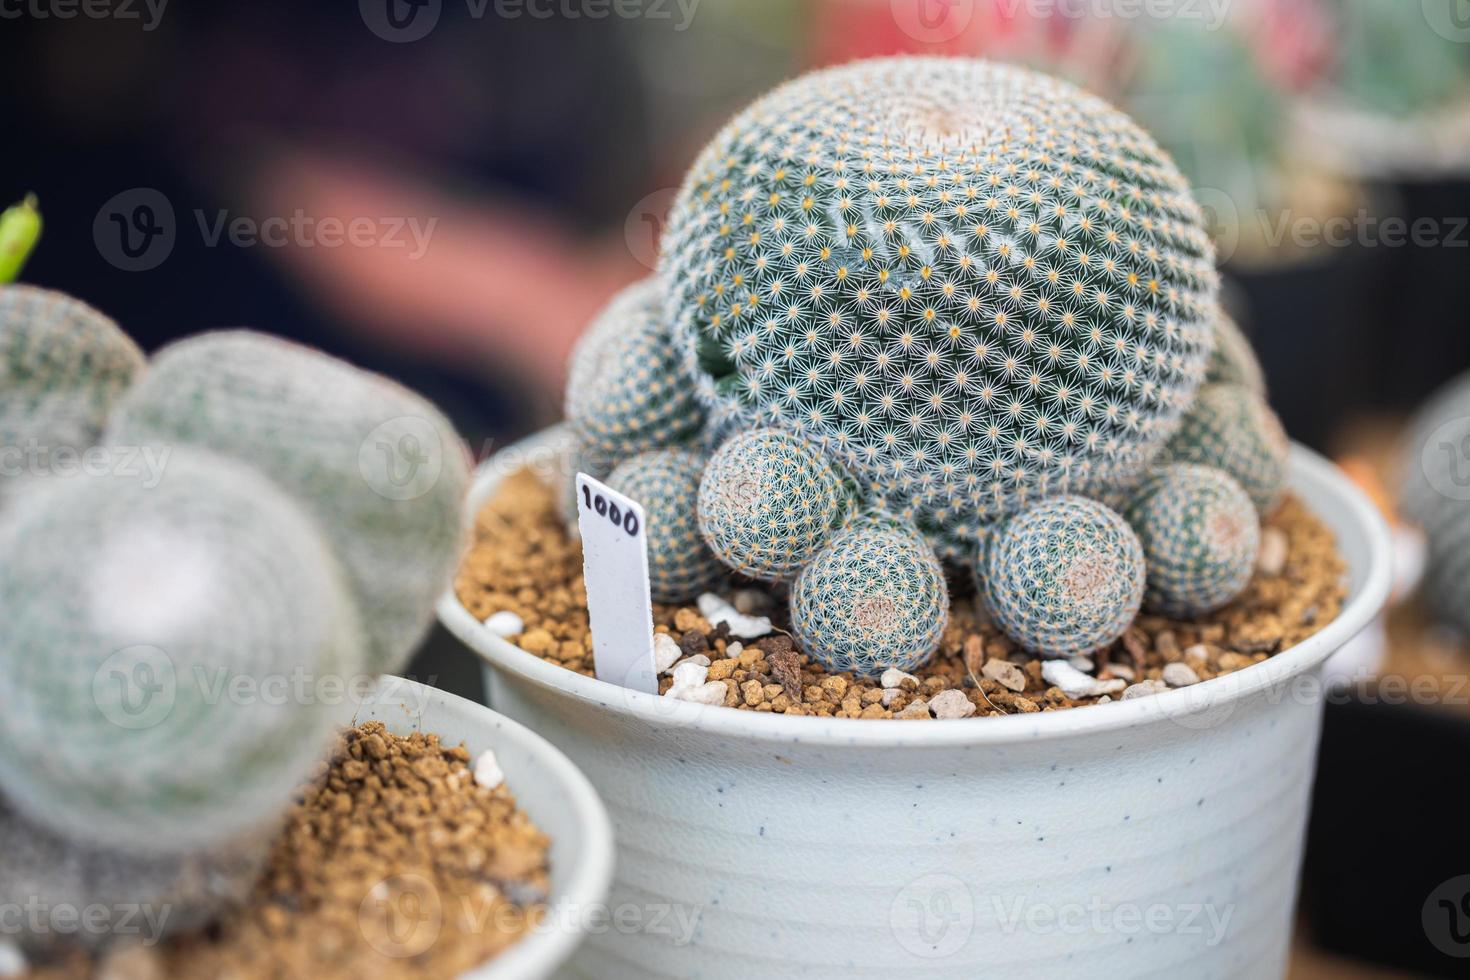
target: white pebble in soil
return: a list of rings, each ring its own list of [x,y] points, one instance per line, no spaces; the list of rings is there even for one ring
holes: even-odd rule
[[[483,625],[491,632],[504,639],[525,632],[525,625],[522,619],[515,613],[503,610],[492,614],[483,621]]]
[[[1125,688],[1121,700],[1127,700],[1159,694],[1168,689],[1167,685],[1163,681],[1152,679],[1146,679]]]
[[[1275,527],[1267,527],[1261,531],[1260,545],[1257,557],[1257,571],[1264,576],[1277,576],[1283,571],[1289,554],[1289,540],[1285,532]]]
[[[1042,666],[1043,677],[1047,682],[1059,688],[1068,697],[1075,700],[1117,693],[1126,688],[1126,683],[1120,679],[1105,681],[1099,680],[1080,671],[1065,661],[1050,660],[1044,662]]]
[[[976,712],[976,706],[960,691],[951,689],[936,694],[929,700],[929,706],[936,718],[941,719],[956,719],[968,717]]]
[[[727,644],[726,651],[726,658],[738,658],[744,649],[743,644],[738,641],[734,641]]]
[[[681,662],[673,668],[674,685],[664,694],[668,698],[709,705],[723,705],[726,699],[727,687],[723,681],[708,681],[709,661],[707,657],[700,655]]]
[[[696,687],[705,683],[708,677],[709,665],[707,658],[703,664],[691,658],[676,665],[672,672],[675,688],[689,688]]]
[[[912,702],[896,715],[895,717],[899,719],[928,719],[932,717],[927,703],[923,699],[919,699]]]
[[[701,615],[713,625],[717,626],[722,622],[727,624],[731,635],[744,639],[754,639],[766,636],[772,632],[773,626],[768,616],[749,616],[742,614],[731,604],[713,593],[704,593],[697,599],[697,605]]]
[[[474,769],[474,779],[477,784],[488,789],[494,789],[500,786],[505,780],[505,775],[498,763],[495,753],[490,750],[486,750],[477,757]]]
[[[1067,662],[1069,665],[1082,672],[1090,674],[1094,672],[1095,668],[1095,664],[1091,659],[1084,656],[1071,657]]]
[[[1176,688],[1189,686],[1200,682],[1200,678],[1193,668],[1182,662],[1166,664],[1162,672],[1163,681],[1170,687]]]
[[[1025,690],[1027,678],[1023,670],[1016,665],[1007,661],[991,659],[986,661],[981,668],[981,672],[984,677],[994,681],[1012,692],[1019,693]]]
[[[668,672],[682,656],[682,651],[672,637],[664,633],[655,633],[653,639],[653,648],[656,673],[661,674]]]
[[[905,680],[912,680],[917,684],[918,679],[913,675],[897,668],[890,667],[883,672],[880,678],[880,683],[883,689],[897,689],[901,688]]]

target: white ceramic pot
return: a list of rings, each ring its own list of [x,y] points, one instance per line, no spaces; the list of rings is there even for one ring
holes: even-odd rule
[[[528,728],[478,704],[437,689],[395,677],[384,677],[362,704],[350,706],[354,722],[380,720],[394,733],[405,735],[417,730],[438,734],[446,745],[464,744],[474,758],[487,749],[492,750],[519,805],[550,838],[551,892],[548,903],[552,913],[545,923],[492,961],[462,976],[462,980],[544,980],[556,974],[585,937],[588,927],[596,929],[605,915],[614,859],[612,831],[607,812],[589,781],[557,748]],[[432,941],[438,924],[431,906],[405,928],[430,930],[421,936],[403,932],[394,937],[406,954]]]
[[[490,702],[558,744],[590,776],[612,813],[619,845],[612,907],[629,906],[628,926],[591,937],[572,963],[572,974],[592,978],[977,977],[1269,977],[1284,972],[1321,716],[1320,665],[1373,618],[1389,591],[1390,567],[1386,528],[1365,498],[1329,463],[1299,447],[1292,458],[1292,487],[1333,529],[1350,568],[1350,597],[1339,617],[1308,641],[1246,670],[1163,695],[1067,711],[925,723],[778,716],[702,706],[631,692],[553,666],[492,635],[449,594],[439,616],[485,663]],[[525,461],[545,462],[554,431],[486,462],[470,501],[472,514],[506,472]]]

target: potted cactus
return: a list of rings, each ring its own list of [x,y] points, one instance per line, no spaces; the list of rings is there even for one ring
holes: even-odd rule
[[[64,975],[141,969],[134,957],[171,976],[294,971],[313,956],[327,957],[311,969],[393,971],[411,955],[426,968],[474,966],[518,935],[533,936],[496,976],[547,976],[581,933],[531,935],[553,896],[596,902],[607,872],[607,834],[597,801],[570,764],[533,735],[487,712],[393,677],[420,641],[462,548],[459,514],[469,476],[467,456],[450,423],[423,397],[309,349],[246,330],[204,334],[160,350],[149,362],[114,322],[74,298],[23,284],[0,290],[0,416],[6,468],[0,475],[0,615],[7,625],[0,646],[0,742],[0,954],[10,977],[21,960]],[[454,854],[479,854],[478,889],[497,883],[496,904],[515,926],[454,931],[409,953],[375,946],[366,911],[355,931],[343,927],[376,885],[400,873],[431,874],[413,856],[468,819]],[[436,720],[479,752],[500,748],[513,785],[535,782],[531,817],[517,807],[496,764],[411,733]],[[559,845],[548,880],[544,837],[530,819],[584,838]],[[326,767],[332,731],[385,717],[388,729],[348,732]],[[393,809],[420,811],[418,830],[387,833]]]
[[[794,79],[735,116],[696,160],[673,207],[657,276],[615,298],[574,356],[565,427],[487,461],[469,501],[478,539],[439,615],[484,660],[492,705],[542,731],[588,770],[608,801],[621,839],[616,899],[697,909],[701,925],[688,945],[645,934],[596,938],[576,966],[589,976],[849,976],[853,971],[1128,976],[1176,970],[1280,972],[1284,962],[1319,702],[1281,693],[1365,624],[1385,596],[1384,532],[1364,500],[1322,460],[1289,446],[1267,404],[1254,354],[1219,308],[1212,246],[1184,180],[1155,142],[1122,113],[1078,88],[1030,71],[968,59],[897,58],[855,63]],[[660,696],[595,681],[580,556],[566,529],[569,474],[578,467],[645,505]],[[1237,900],[1248,925],[1153,930],[1144,942],[1110,928],[1046,929],[1074,905],[1230,916]],[[550,486],[515,468],[552,454],[562,461],[536,467]]]

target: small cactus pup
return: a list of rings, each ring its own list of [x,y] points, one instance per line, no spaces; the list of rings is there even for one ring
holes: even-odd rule
[[[271,846],[268,834],[250,834],[219,847],[176,855],[150,855],[77,843],[19,815],[0,796],[0,907],[97,908],[108,909],[108,919],[68,932],[21,930],[14,938],[30,953],[46,956],[77,945],[99,951],[114,943],[137,942],[139,930],[145,942],[202,928],[224,910],[246,901],[263,868]]]
[[[0,659],[6,706],[0,714],[0,791],[23,815],[81,843],[133,853],[178,854],[217,846],[278,819],[319,758],[336,715],[332,701],[314,694],[323,679],[349,680],[365,672],[358,615],[335,558],[316,523],[272,481],[236,461],[177,445],[161,474],[52,476],[21,482],[0,525],[0,620],[6,624]]]
[[[691,442],[698,435],[704,423],[704,414],[683,369],[663,317],[662,293],[658,279],[650,278],[631,285],[615,296],[580,339],[572,354],[565,405],[566,418],[586,451],[611,460],[614,464],[640,452]]]
[[[431,624],[434,604],[450,582],[462,543],[460,507],[469,483],[468,452],[449,421],[428,401],[395,383],[308,348],[247,330],[202,334],[173,344],[156,353],[148,375],[119,405],[107,432],[114,445],[196,445],[248,463],[275,480],[314,515],[340,558],[363,614],[373,672],[391,672],[404,664]]]
[[[1138,537],[1119,514],[1095,500],[1067,495],[1039,503],[1002,522],[984,548],[984,567],[977,570],[986,609],[996,624],[1014,641],[1041,656],[1056,658],[1085,654],[1112,643],[1124,633],[1141,608],[1145,586],[1145,559]]]
[[[1228,383],[1240,385],[1264,397],[1266,393],[1264,373],[1252,345],[1236,322],[1222,308],[1217,310],[1213,320],[1214,346],[1207,367],[1205,379],[1206,383]]]
[[[1218,383],[1202,387],[1193,405],[1170,442],[1161,461],[1196,463],[1220,469],[1236,479],[1248,495],[1261,515],[1269,514],[1281,500],[1287,485],[1290,444],[1279,419],[1262,396],[1241,385]]]
[[[1210,613],[1236,598],[1250,581],[1260,546],[1260,521],[1253,504],[1236,480],[1218,469],[1194,464],[1170,464],[1153,471],[1124,514],[1141,542],[1147,568],[1146,609],[1173,617],[1190,618]]]
[[[723,563],[743,575],[768,583],[791,579],[829,537],[848,511],[851,495],[845,474],[827,459],[814,444],[793,431],[762,426],[733,436],[714,453],[700,481],[698,500],[698,527],[710,549]]]
[[[1423,585],[1424,597],[1432,612],[1442,621],[1470,636],[1470,372],[1455,378],[1435,393],[1413,418],[1407,440],[1401,496],[1404,515],[1423,529],[1427,542],[1427,562]]]
[[[23,201],[0,213],[0,285],[13,282],[18,278],[42,233],[43,223],[35,195],[28,195]]]
[[[59,453],[78,453],[98,444],[108,415],[119,398],[144,371],[145,356],[112,320],[71,296],[27,285],[0,286],[0,446],[37,457],[30,470],[48,472]],[[9,482],[2,471],[0,482]]]
[[[940,523],[989,522],[1045,495],[1101,491],[1141,479],[1187,409],[1205,372],[1218,289],[1212,246],[1186,180],[1159,146],[1124,113],[1070,84],[1025,69],[964,58],[899,57],[859,62],[806,75],[776,89],[737,115],[698,157],[675,200],[660,260],[668,320],[702,399],[713,415],[788,424],[834,446],[836,455],[866,486],[894,482],[885,504]]]
[[[874,676],[889,668],[912,671],[934,655],[948,622],[950,601],[943,570],[932,549],[914,525],[886,514],[869,510],[838,531],[799,573],[792,587],[789,604],[792,628],[802,650],[829,671]]]
[[[700,533],[697,515],[700,479],[708,459],[704,454],[688,449],[663,449],[640,453],[618,465],[605,481],[607,485],[643,505],[647,521],[647,546],[652,599],[657,602],[680,602],[694,598],[725,577],[725,568],[707,547]]]

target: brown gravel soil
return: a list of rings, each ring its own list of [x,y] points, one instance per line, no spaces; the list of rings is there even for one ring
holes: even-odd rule
[[[923,719],[1025,713],[1078,707],[1185,686],[1258,663],[1314,634],[1337,616],[1345,596],[1344,566],[1331,531],[1298,500],[1290,496],[1265,524],[1261,564],[1245,593],[1226,608],[1199,621],[1179,621],[1142,614],[1121,641],[1071,664],[1105,689],[1084,697],[1068,682],[1073,697],[1043,677],[1043,662],[1021,650],[983,617],[972,597],[956,598],[940,651],[911,677],[880,679],[828,673],[801,653],[784,633],[743,641],[712,625],[693,606],[654,605],[655,632],[670,634],[685,655],[710,658],[708,680],[726,683],[725,706],[744,710],[842,717]],[[504,610],[521,618],[525,631],[508,638],[520,648],[558,665],[591,676],[594,670],[580,547],[561,521],[551,490],[530,471],[520,471],[505,480],[477,517],[474,543],[457,576],[456,594],[471,614],[482,620]],[[784,612],[779,601],[741,582],[720,590],[745,612],[771,615],[779,630]],[[666,694],[674,681],[665,674],[660,687]]]
[[[343,733],[331,758],[291,812],[248,905],[227,914],[202,934],[165,940],[160,945],[114,948],[96,968],[82,956],[27,973],[28,980],[69,980],[93,976],[114,980],[162,980],[166,978],[413,978],[453,976],[484,963],[524,936],[544,916],[548,884],[548,839],[530,822],[504,784],[492,789],[476,783],[466,748],[442,746],[435,735],[396,736],[375,721]]]

